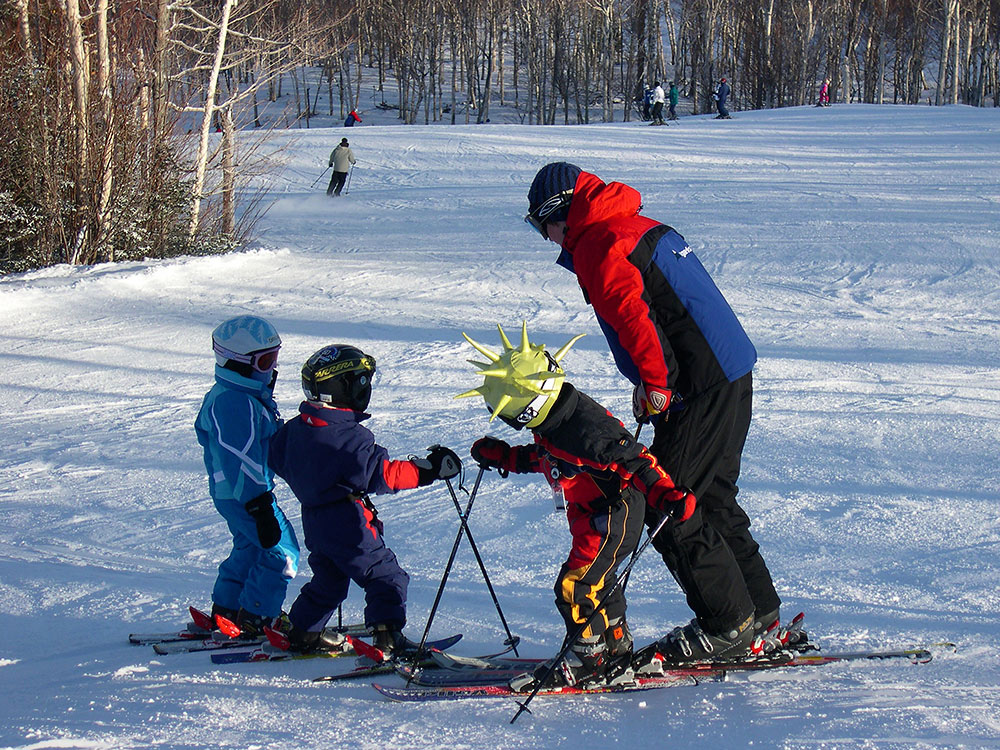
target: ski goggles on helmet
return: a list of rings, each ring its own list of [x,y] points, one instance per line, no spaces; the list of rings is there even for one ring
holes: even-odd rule
[[[280,346],[270,348],[261,350],[247,354],[242,354],[234,352],[223,347],[219,343],[214,343],[213,348],[216,353],[227,359],[250,365],[256,371],[262,373],[267,373],[274,369],[277,363]]]
[[[572,199],[573,193],[573,189],[568,189],[557,194],[549,198],[538,206],[534,211],[530,211],[524,218],[524,221],[534,228],[543,238],[547,239],[547,236],[545,227],[552,215],[559,210],[569,205]]]

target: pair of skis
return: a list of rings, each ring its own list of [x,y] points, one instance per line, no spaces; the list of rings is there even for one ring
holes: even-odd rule
[[[369,674],[389,673],[395,670],[395,663],[378,649],[353,635],[347,635],[344,649],[339,651],[296,652],[288,650],[286,638],[282,644],[282,635],[268,635],[268,641],[264,642],[252,649],[244,651],[228,651],[211,655],[212,662],[216,664],[230,664],[269,661],[295,660],[319,658],[335,658],[345,656],[360,656],[368,661],[362,667],[381,667],[373,671],[357,670],[353,676],[365,676]],[[463,637],[460,633],[445,638],[427,642],[424,648],[442,650],[452,647]]]
[[[850,651],[824,654],[818,651],[799,652],[784,650],[743,661],[701,662],[665,667],[649,666],[647,672],[640,668],[634,679],[620,684],[589,687],[566,686],[539,690],[538,696],[564,696],[630,692],[697,684],[701,682],[724,680],[728,673],[733,672],[814,666],[850,661],[906,660],[918,665],[929,662],[933,659],[932,647],[954,648],[954,644],[942,643],[931,646],[894,650]],[[372,684],[378,692],[394,701],[434,701],[472,698],[521,697],[527,694],[514,691],[506,683],[513,677],[535,668],[543,660],[509,659],[480,660],[458,657],[440,652],[431,653],[438,670],[400,668],[396,671],[408,680],[406,685]]]
[[[178,631],[146,633],[133,633],[128,636],[131,644],[151,646],[157,654],[162,655],[203,651],[213,651],[247,649],[263,645],[266,641],[265,637],[247,638],[236,624],[226,618],[219,616],[214,617],[192,606],[188,608],[192,619],[184,629]],[[330,629],[343,635],[358,636],[367,634],[367,628],[362,624],[351,624]]]
[[[396,665],[377,649],[358,638],[369,633],[364,624],[342,625],[329,630],[345,635],[345,647],[342,651],[301,653],[291,651],[286,637],[282,633],[265,628],[265,635],[257,638],[247,638],[236,624],[221,616],[212,617],[194,607],[190,607],[191,621],[183,630],[157,633],[134,633],[129,635],[130,644],[149,645],[160,655],[206,651],[222,653],[211,653],[210,658],[214,664],[231,664],[268,661],[276,661],[361,655],[366,656],[369,663],[343,675],[336,675],[329,679],[334,679],[390,673],[394,671]],[[425,649],[443,650],[451,647],[461,639],[462,635],[454,635],[446,638],[429,641],[425,644]],[[419,664],[429,667],[432,663],[428,658]]]

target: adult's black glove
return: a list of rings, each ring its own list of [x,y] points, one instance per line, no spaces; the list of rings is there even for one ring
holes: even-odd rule
[[[458,456],[449,448],[439,445],[430,446],[428,455],[422,459],[414,459],[413,463],[417,467],[419,477],[418,481],[421,486],[428,484],[437,479],[451,479],[460,473],[462,465]]]
[[[259,541],[262,547],[266,549],[276,546],[281,538],[281,529],[274,511],[274,496],[269,490],[247,502],[243,507],[255,522]]]

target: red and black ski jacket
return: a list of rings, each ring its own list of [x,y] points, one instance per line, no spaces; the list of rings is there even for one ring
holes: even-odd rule
[[[604,509],[619,501],[623,492],[631,486],[644,495],[652,484],[669,477],[656,460],[610,412],[567,382],[563,384],[559,397],[542,425],[533,429],[535,444],[513,447],[510,469],[516,473],[543,472],[551,485],[560,487],[567,502],[592,512]]]
[[[593,174],[582,172],[577,179],[567,221],[567,229],[558,263],[575,273],[588,303],[593,307],[621,373],[632,382],[669,388],[689,399],[725,381],[733,382],[751,371],[757,359],[756,351],[727,301],[681,235],[667,225],[639,215],[642,206],[639,192],[623,183],[605,183]]]

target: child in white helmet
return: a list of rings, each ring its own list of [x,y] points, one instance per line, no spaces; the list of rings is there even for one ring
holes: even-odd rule
[[[274,475],[268,464],[269,441],[281,422],[273,395],[280,338],[273,325],[258,317],[247,315],[226,320],[213,331],[212,340],[216,358],[215,384],[205,396],[195,424],[198,441],[203,447],[210,492],[216,508],[226,521],[234,540],[231,552],[221,564],[212,595],[212,618],[220,615],[238,624],[243,638],[263,637],[263,628],[280,615],[288,583],[296,574],[300,550],[292,527],[276,503],[272,493]]]

